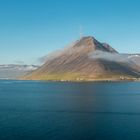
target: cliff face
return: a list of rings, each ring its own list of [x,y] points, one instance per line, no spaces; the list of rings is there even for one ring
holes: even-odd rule
[[[92,37],[84,37],[79,40],[73,43],[69,46],[60,51],[55,52],[51,54],[46,57],[46,62],[41,67],[30,74],[29,74],[22,78],[24,79],[39,80],[87,80],[85,81],[92,80],[113,79],[118,79],[123,76],[129,78],[138,77],[140,76],[140,72],[138,66],[134,63],[133,62],[129,63],[127,61],[123,61],[119,60],[119,61],[114,60],[114,59],[115,58],[111,56],[116,56],[116,59],[119,59],[119,53],[109,45],[105,43],[101,43],[94,38]],[[104,55],[108,56],[108,59],[102,56],[106,56]],[[96,57],[91,57],[91,55],[96,56],[98,56]],[[98,54],[100,51],[101,53],[100,55]]]

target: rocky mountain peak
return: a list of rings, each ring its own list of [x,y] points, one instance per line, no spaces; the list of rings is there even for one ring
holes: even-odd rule
[[[111,46],[106,43],[102,43],[95,39],[94,37],[90,36],[85,36],[87,37],[82,37],[81,39],[76,41],[73,46],[74,48],[78,48],[82,47],[92,49],[90,50],[94,51],[98,50],[112,53],[117,53],[117,51],[111,47]]]

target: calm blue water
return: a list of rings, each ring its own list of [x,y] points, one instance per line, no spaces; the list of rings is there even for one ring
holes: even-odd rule
[[[0,140],[140,140],[140,82],[111,82],[103,83],[105,82],[97,83],[61,83],[57,82],[21,81],[0,81]]]

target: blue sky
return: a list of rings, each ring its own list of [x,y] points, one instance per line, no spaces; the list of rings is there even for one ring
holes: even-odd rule
[[[94,36],[98,40],[102,42],[106,42],[116,49],[120,52],[135,53],[140,53],[140,0],[0,0],[0,64],[17,63],[35,64],[38,58],[47,54],[55,50],[61,49],[71,42],[79,39],[79,29],[81,25],[83,29],[83,33],[86,37],[87,35]]]

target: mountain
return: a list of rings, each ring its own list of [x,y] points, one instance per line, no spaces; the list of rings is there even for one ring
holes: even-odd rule
[[[140,61],[140,57],[136,58],[139,59],[134,61],[133,55],[125,54],[121,54],[116,51],[116,50],[106,43],[101,43],[94,38],[90,36],[87,37],[84,37],[79,40],[76,41],[67,47],[62,50],[52,53],[46,57],[45,58],[45,62],[41,67],[29,74],[28,74],[22,78],[24,79],[39,80],[51,80],[72,81],[83,81],[105,80],[109,80],[128,79],[139,78],[140,76],[140,68],[136,61]]]
[[[129,54],[129,57],[128,58],[132,61],[138,66],[140,67],[140,54]]]
[[[12,64],[8,64],[6,65],[0,65],[0,79],[16,79],[22,76],[28,74],[26,73],[32,72],[32,71],[37,69],[38,67],[39,66],[31,65],[22,65]]]

